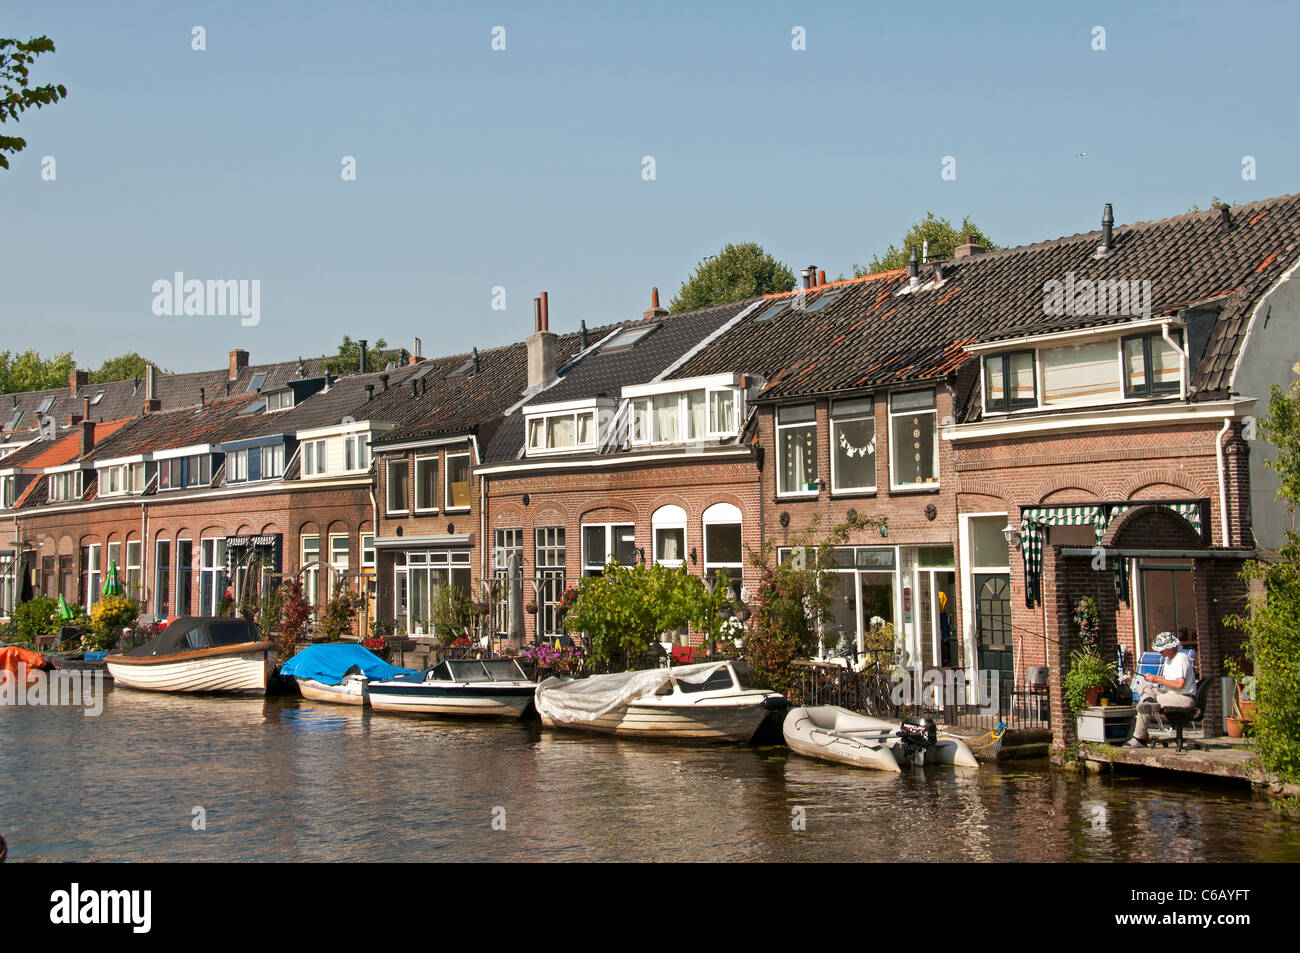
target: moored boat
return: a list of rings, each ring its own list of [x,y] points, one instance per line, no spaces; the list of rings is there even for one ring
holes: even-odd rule
[[[280,669],[281,676],[294,679],[302,695],[309,700],[364,706],[368,697],[368,687],[371,681],[392,679],[398,676],[415,674],[413,670],[393,666],[356,643],[336,642],[309,646],[285,662]]]
[[[242,693],[265,694],[268,676],[270,643],[264,639],[257,624],[241,620],[217,617],[181,617],[172,622],[156,637],[129,652],[110,654],[104,660],[117,685],[141,690],[196,693]]]
[[[514,659],[465,659],[444,661],[424,671],[381,681],[372,681],[366,686],[371,707],[377,711],[458,716],[521,717],[531,708],[536,683],[528,679]]]
[[[744,662],[723,661],[590,677],[583,679],[548,679],[537,687],[535,703],[544,725],[640,738],[724,742],[749,742],[764,722],[789,704],[782,695],[753,686],[751,668]]]
[[[820,760],[898,773],[904,765],[930,765],[943,764],[961,767],[978,767],[978,762],[964,741],[951,735],[939,734],[932,720],[911,718],[896,722],[859,714],[838,706],[802,706],[790,709],[783,724],[783,734],[789,748],[799,754]]]

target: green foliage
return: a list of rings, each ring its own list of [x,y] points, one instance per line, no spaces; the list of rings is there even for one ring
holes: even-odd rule
[[[611,562],[602,576],[584,577],[579,584],[577,594],[565,618],[565,626],[569,631],[586,633],[591,640],[591,656],[598,661],[608,662],[623,656],[630,658],[645,651],[663,633],[693,626],[709,640],[716,639],[721,622],[720,611],[726,602],[725,583],[720,580],[711,594],[700,578],[690,574],[683,565],[672,569],[661,565],[620,566]]]
[[[1093,648],[1085,648],[1071,652],[1070,665],[1065,674],[1062,685],[1065,702],[1072,713],[1077,714],[1087,707],[1086,697],[1090,688],[1100,685],[1108,689],[1118,683],[1119,677],[1115,661],[1105,659]]]
[[[321,623],[321,632],[331,641],[338,640],[351,633],[356,615],[356,611],[348,584],[343,580],[337,580],[333,593],[323,609]]]
[[[67,388],[71,372],[76,366],[71,352],[64,352],[45,359],[33,348],[19,354],[5,350],[0,352],[0,393],[12,393],[59,388]]]
[[[464,592],[451,585],[441,584],[433,587],[431,595],[428,621],[432,628],[434,635],[445,645],[449,645],[458,638],[468,638],[470,628],[477,614],[477,605],[465,597]]]
[[[138,378],[146,379],[151,362],[136,352],[132,351],[104,361],[97,370],[90,372],[88,379],[90,383],[104,383]],[[164,375],[171,373],[160,368],[157,373]]]
[[[19,603],[15,608],[13,615],[13,635],[16,641],[27,644],[33,643],[36,637],[57,632],[61,624],[54,620],[58,610],[57,599],[44,596],[38,596],[32,599]]]
[[[279,635],[279,645],[281,657],[287,659],[293,654],[294,645],[303,635],[312,612],[312,606],[306,598],[301,580],[296,577],[284,582],[281,587],[280,603],[281,607]]]
[[[1254,728],[1256,752],[1262,764],[1285,783],[1300,783],[1300,536],[1290,530],[1274,564],[1252,560],[1243,570],[1244,579],[1262,584],[1262,595],[1251,600],[1248,616],[1234,616],[1225,621],[1246,632],[1248,640],[1243,647],[1254,665],[1256,710]],[[1285,394],[1275,385],[1272,390],[1268,416],[1258,424],[1263,437],[1278,450],[1278,457],[1266,462],[1281,478],[1277,497],[1285,502],[1292,516],[1300,502],[1300,399],[1294,383],[1290,393]]]
[[[0,38],[0,123],[17,120],[26,109],[55,103],[67,96],[67,89],[61,84],[49,84],[38,87],[30,87],[30,68],[40,54],[55,51],[55,45],[47,37],[41,36],[25,42],[10,38]],[[16,154],[27,146],[26,141],[20,137],[0,136],[0,168],[9,169],[9,163],[5,153]]]
[[[139,613],[139,605],[132,599],[124,595],[108,595],[100,599],[95,605],[90,617],[90,630],[82,637],[81,646],[82,651],[105,651],[113,649],[118,643],[123,629],[133,626]]]
[[[766,540],[762,549],[750,552],[750,561],[763,571],[745,644],[745,654],[753,666],[757,683],[761,686],[788,695],[794,681],[795,663],[815,654],[824,625],[831,621],[830,608],[835,602],[834,548],[847,542],[852,531],[879,527],[883,521],[855,515],[832,529],[826,536],[814,545],[819,519],[815,515],[807,529],[788,543],[798,551],[793,558],[773,564],[775,542]]]
[[[920,258],[927,241],[930,260],[951,258],[957,246],[965,243],[967,234],[974,236],[975,242],[992,251],[998,247],[970,220],[969,216],[963,218],[960,228],[955,228],[947,219],[936,218],[933,212],[927,211],[925,219],[913,225],[904,236],[900,247],[891,243],[883,255],[874,256],[867,266],[854,265],[854,277],[906,267],[913,249]]]
[[[345,334],[335,356],[326,361],[324,367],[327,372],[338,375],[358,372],[360,367],[360,344]],[[404,363],[407,352],[402,348],[387,349],[387,341],[381,338],[374,341],[372,347],[368,347],[367,356],[367,365],[368,371],[382,370],[391,361],[399,366]]]
[[[692,276],[684,282],[669,306],[671,312],[681,312],[738,301],[764,294],[793,290],[795,279],[792,270],[769,256],[757,242],[725,245],[717,255],[702,259]]]

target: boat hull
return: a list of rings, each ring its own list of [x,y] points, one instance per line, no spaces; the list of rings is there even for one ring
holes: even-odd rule
[[[364,706],[367,700],[366,681],[350,678],[337,685],[330,685],[311,679],[295,678],[300,692],[304,698],[315,701],[358,706]]]
[[[562,722],[547,714],[542,715],[543,724],[549,727],[588,731],[633,738],[748,743],[772,712],[760,703],[714,705],[704,704],[689,706],[634,702],[621,709],[604,714],[590,720],[566,720]]]
[[[269,646],[265,643],[251,643],[247,645],[197,650],[176,655],[135,658],[124,656],[110,656],[105,660],[109,671],[117,685],[139,690],[186,693],[224,693],[265,695],[267,686],[269,662]]]
[[[448,716],[522,718],[532,704],[534,687],[531,683],[511,687],[500,685],[478,687],[470,686],[442,686],[419,683],[400,685],[371,683],[368,689],[368,698],[372,710],[386,712]]]
[[[832,705],[791,709],[782,728],[789,749],[807,757],[855,766],[897,772],[905,765],[949,765],[959,767],[978,767],[978,762],[965,742],[952,736],[940,735],[935,745],[920,750],[918,761],[911,761],[902,739],[893,734],[898,726],[895,722],[858,714]]]

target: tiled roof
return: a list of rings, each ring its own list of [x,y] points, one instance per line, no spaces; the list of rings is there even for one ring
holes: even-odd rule
[[[240,413],[258,399],[257,394],[242,394],[226,400],[209,401],[203,406],[168,412],[155,412],[133,419],[130,424],[96,445],[84,459],[91,461],[104,460],[203,444],[214,444],[256,434],[264,422],[261,415]]]
[[[900,295],[908,280],[904,271],[894,271],[819,288],[807,301],[810,308],[820,294],[840,289],[837,299],[818,311],[786,311],[767,323],[757,321],[761,308],[673,374],[676,378],[728,371],[761,374],[768,380],[762,398],[788,398],[875,388],[945,377],[974,359],[962,349],[968,344],[1132,321],[1131,316],[1055,316],[1044,312],[1044,283],[1066,279],[1150,281],[1153,317],[1206,301],[1220,310],[1204,353],[1191,378],[1199,399],[1225,395],[1251,311],[1262,294],[1296,261],[1300,243],[1300,195],[1270,199],[1231,208],[1229,228],[1217,209],[1162,220],[1114,227],[1112,253],[1097,260],[1100,231],[940,263],[944,280],[936,287]],[[933,280],[933,266],[925,266],[920,277],[925,284]]]
[[[0,469],[16,468],[20,467],[32,469],[58,466],[71,463],[77,459],[80,453],[80,425],[73,427],[61,427],[55,441],[35,441],[22,447],[0,460]],[[97,443],[131,422],[127,419],[95,424],[94,439]]]

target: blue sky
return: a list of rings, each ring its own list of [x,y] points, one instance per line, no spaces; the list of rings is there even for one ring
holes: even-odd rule
[[[518,341],[531,330],[531,297],[549,290],[553,329],[637,317],[656,284],[667,302],[700,259],[729,241],[756,241],[795,270],[814,263],[835,277],[882,250],[928,210],[958,222],[967,213],[1000,245],[1021,244],[1097,228],[1105,201],[1121,223],[1179,214],[1216,196],[1239,203],[1300,190],[1293,102],[1300,5],[1191,3],[954,4],[656,3],[69,3],[5,0],[0,36],[51,36],[58,52],[39,59],[33,81],[65,83],[68,99],[3,127],[29,144],[0,176],[0,350],[73,351],[82,367],[133,349],[176,371],[222,366],[229,348],[247,347],[255,363],[332,352],[344,333],[402,344],[420,336],[429,355]],[[151,285],[180,271],[187,277],[260,280],[261,323],[244,328],[237,317],[156,317]],[[356,181],[341,179],[343,156],[356,157]],[[491,50],[493,26],[505,27],[506,51]],[[956,158],[956,180],[941,179],[943,156]],[[506,311],[491,309],[494,287],[506,288]],[[41,179],[43,156],[54,156],[56,180]],[[206,51],[191,49],[194,26],[205,28]],[[642,179],[642,157],[655,157],[655,180]],[[1241,177],[1245,155],[1256,158],[1256,180]],[[794,27],[805,28],[806,50],[792,50]],[[1093,50],[1093,27],[1105,28],[1105,51]]]

